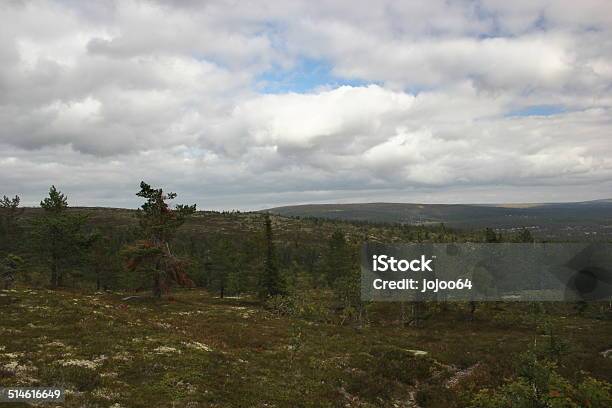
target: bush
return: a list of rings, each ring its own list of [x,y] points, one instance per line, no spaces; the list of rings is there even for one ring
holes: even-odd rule
[[[386,399],[401,398],[405,385],[415,385],[430,378],[433,360],[426,356],[416,356],[412,351],[389,345],[373,346],[368,353],[359,353],[353,354],[349,363],[351,367],[347,372],[351,375],[347,377],[345,385],[348,392],[377,404],[381,404],[381,397]]]
[[[41,383],[50,386],[58,386],[68,388],[73,388],[77,391],[90,391],[94,389],[100,384],[101,380],[98,374],[92,369],[74,366],[61,367],[50,365],[41,370]]]
[[[585,380],[576,387],[576,398],[583,406],[593,408],[603,408],[612,406],[612,385],[604,381],[599,381],[588,376]]]
[[[372,374],[377,376],[411,385],[414,385],[417,381],[429,378],[433,362],[428,356],[416,356],[413,351],[408,350],[393,346],[384,345],[386,346],[375,346],[370,349],[369,353],[361,353],[354,359],[353,364],[364,371],[368,371]]]
[[[315,291],[294,292],[288,295],[277,295],[268,298],[265,303],[266,308],[275,314],[281,316],[290,316],[323,322],[329,322],[331,318],[329,308],[324,298],[317,296]]]
[[[588,377],[575,386],[557,373],[555,364],[546,360],[538,360],[533,352],[528,352],[523,356],[521,366],[518,371],[518,378],[507,382],[496,390],[481,390],[472,401],[471,408],[497,408],[501,407],[524,408],[580,408],[584,407],[593,408],[602,408],[612,406],[612,389],[611,384]]]
[[[358,370],[353,372],[352,372],[346,383],[346,391],[350,394],[355,395],[372,402],[379,406],[384,399],[388,399],[399,392],[397,383],[389,380],[371,375],[370,373]]]
[[[423,385],[418,389],[416,396],[416,401],[420,406],[425,407],[435,406],[438,407],[450,407],[457,406],[456,396],[453,392],[443,385]]]
[[[280,295],[268,297],[265,302],[265,307],[273,313],[279,316],[290,316],[294,314],[294,303],[293,299],[288,296]]]

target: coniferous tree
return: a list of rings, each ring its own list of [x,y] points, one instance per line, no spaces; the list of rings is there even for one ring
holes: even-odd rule
[[[360,322],[363,320],[365,311],[365,303],[361,300],[360,271],[358,263],[357,249],[347,241],[342,231],[336,230],[331,236],[329,241],[328,248],[324,261],[325,272],[329,282],[342,308],[342,324],[348,319]]]
[[[332,234],[329,241],[327,252],[325,253],[324,264],[325,274],[330,285],[333,286],[338,279],[348,276],[350,273],[352,265],[351,252],[348,244],[343,233],[339,230],[335,230]]]
[[[171,192],[166,194],[160,189],[155,189],[142,181],[140,185],[141,190],[135,195],[147,199],[138,211],[138,217],[143,238],[132,245],[126,247],[123,253],[127,260],[128,270],[144,272],[153,281],[152,288],[154,296],[159,297],[168,290],[173,283],[183,286],[190,286],[194,284],[185,272],[186,262],[171,253],[170,243],[177,231],[183,224],[188,216],[192,215],[196,209],[196,205],[178,205],[172,210],[165,200],[173,200],[177,194]]]
[[[10,198],[5,195],[0,201],[0,250],[10,251],[14,250],[19,237],[19,230],[17,222],[20,215],[23,213],[24,209],[19,207],[20,201],[20,197],[16,195],[14,198]]]
[[[220,299],[224,297],[228,288],[230,277],[236,270],[237,264],[237,249],[229,239],[223,237],[216,245],[213,251],[213,258],[212,267],[210,271],[212,283],[219,292]]]
[[[265,217],[265,253],[263,273],[261,277],[260,288],[260,297],[266,297],[275,296],[284,293],[284,287],[278,267],[273,239],[272,226],[270,216],[266,212]]]
[[[49,192],[49,196],[43,199],[40,204],[41,208],[42,208],[49,213],[57,214],[64,213],[62,212],[68,208],[67,196],[62,193],[56,189],[55,185],[51,185]]]
[[[485,242],[488,243],[496,243],[500,242],[500,238],[499,237],[494,230],[490,228],[486,228],[485,231]]]
[[[43,260],[48,266],[50,270],[50,283],[52,287],[63,286],[65,269],[80,261],[86,250],[92,244],[92,237],[85,234],[83,230],[87,219],[87,215],[67,213],[68,203],[66,196],[57,190],[55,186],[51,186],[48,196],[41,201],[40,205],[44,211],[43,215],[34,220],[35,238],[39,252],[43,256]]]
[[[0,282],[2,283],[3,289],[9,289],[13,285],[16,280],[18,272],[22,269],[22,266],[24,262],[22,258],[12,254],[10,254],[0,261]]]
[[[486,268],[480,267],[475,269],[473,279],[478,283],[475,287],[480,287],[485,293],[483,294],[492,294],[496,292],[495,283],[490,273]],[[499,243],[503,242],[503,237],[501,234],[497,234],[493,228],[486,228],[484,232],[484,241],[487,243]],[[469,303],[469,312],[470,314],[469,319],[474,321],[476,309],[478,305],[478,301],[471,300]]]
[[[534,239],[531,233],[527,228],[523,227],[516,237],[517,242],[524,243],[530,243],[534,242]]]
[[[122,245],[113,234],[112,228],[103,228],[96,231],[95,240],[92,246],[89,262],[91,271],[95,280],[96,290],[106,290],[110,287],[116,286],[119,276],[119,272],[122,268],[121,256],[119,255]]]

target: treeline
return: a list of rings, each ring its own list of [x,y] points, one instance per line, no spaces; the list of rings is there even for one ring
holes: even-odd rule
[[[361,243],[365,240],[403,242],[453,242],[470,241],[487,242],[516,241],[527,242],[533,240],[527,229],[507,238],[490,229],[471,232],[453,231],[442,224],[433,226],[385,225],[364,222],[354,223],[313,218],[292,220],[296,225],[288,232],[282,218],[263,213],[219,212],[196,212],[196,205],[178,205],[173,208],[168,204],[177,196],[142,182],[137,195],[145,201],[134,216],[136,222],[94,222],[85,211],[74,211],[69,208],[68,197],[53,186],[40,203],[40,211],[26,218],[18,196],[0,199],[0,270],[3,285],[7,287],[16,282],[34,286],[92,288],[99,290],[151,290],[157,296],[161,296],[173,286],[194,286],[207,288],[222,297],[256,293],[262,299],[310,291],[332,291],[338,301],[355,309],[354,313],[360,313],[359,291],[359,251]],[[203,223],[184,224],[195,215],[206,218],[217,217],[239,226],[231,230]]]

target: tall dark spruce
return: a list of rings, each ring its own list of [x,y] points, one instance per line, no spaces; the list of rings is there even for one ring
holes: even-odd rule
[[[273,239],[272,224],[269,214],[266,213],[264,218],[265,222],[265,251],[264,266],[260,284],[260,297],[269,297],[284,294],[282,278],[279,271],[277,263]]]

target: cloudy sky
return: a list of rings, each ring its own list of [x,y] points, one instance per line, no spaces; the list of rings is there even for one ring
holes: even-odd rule
[[[200,208],[257,209],[292,203],[379,201],[449,203],[572,201],[612,197],[612,4],[609,0],[507,1],[277,1],[8,1],[0,2],[0,194],[19,194],[27,205],[37,204],[52,183],[68,194],[72,205],[137,206],[136,190],[141,179],[177,192],[181,202],[196,202]]]

